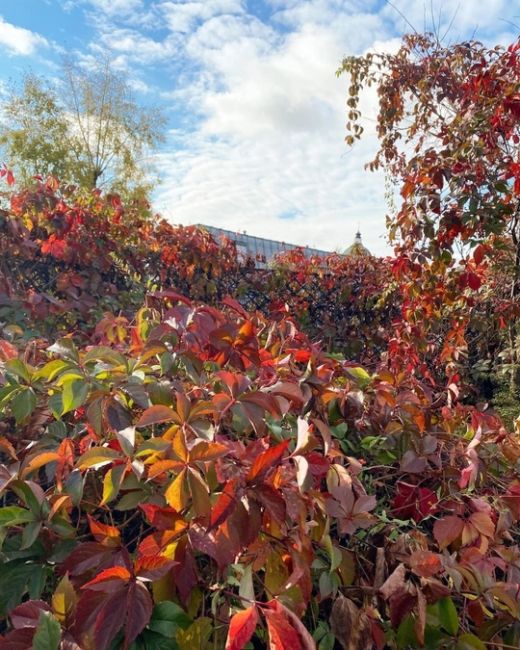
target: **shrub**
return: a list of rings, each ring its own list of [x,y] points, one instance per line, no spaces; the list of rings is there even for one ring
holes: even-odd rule
[[[273,321],[247,313],[231,298],[219,310],[164,291],[151,296],[132,321],[102,322],[90,341],[79,346],[66,336],[45,350],[32,344],[19,351],[7,341],[1,343],[2,477],[2,565],[0,569],[0,614],[8,621],[1,647],[160,648],[246,647],[251,638],[254,647],[293,648],[333,647],[335,638],[344,647],[481,647],[480,639],[518,641],[517,527],[520,489],[512,465],[520,456],[518,437],[505,432],[497,418],[471,407],[435,405],[431,391],[404,372],[396,373],[381,367],[373,376],[359,366],[329,355],[300,332],[289,317]]]

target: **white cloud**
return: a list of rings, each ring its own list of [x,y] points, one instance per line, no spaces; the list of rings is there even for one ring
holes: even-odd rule
[[[79,5],[89,5],[95,10],[109,16],[114,16],[125,17],[142,10],[144,6],[142,0],[62,0],[62,4],[67,11]]]
[[[7,49],[8,54],[28,56],[33,55],[39,46],[47,46],[48,42],[44,37],[27,29],[13,25],[7,22],[0,16],[0,45]]]
[[[134,29],[120,28],[114,28],[107,25],[103,29],[96,47],[105,51],[110,50],[117,55],[123,56],[126,60],[137,62],[143,65],[147,65],[163,61],[173,56],[181,50],[181,42],[175,36],[171,36],[163,41],[158,41],[145,35]]]
[[[167,22],[168,27],[174,32],[189,33],[197,22],[201,21],[205,21],[215,16],[225,14],[239,14],[244,12],[244,4],[242,0],[207,0],[195,1],[183,0],[173,1],[169,0],[162,3],[159,7]]]
[[[214,225],[331,250],[351,244],[359,222],[368,248],[381,253],[388,250],[381,236],[384,231],[384,192],[382,178],[365,172],[362,165],[373,156],[375,143],[369,136],[356,150],[348,150],[344,143],[346,80],[335,78],[335,71],[344,53],[345,45],[335,29],[321,25],[305,25],[283,37],[254,18],[221,16],[205,22],[189,39],[186,51],[215,79],[196,89],[192,98],[203,118],[198,131],[180,139],[178,133],[172,134],[171,147],[175,152],[158,157],[164,180],[157,197],[158,207],[173,221]],[[361,29],[359,16],[355,16],[356,32]],[[289,212],[298,215],[293,219],[282,218]],[[356,34],[356,47],[361,46]]]

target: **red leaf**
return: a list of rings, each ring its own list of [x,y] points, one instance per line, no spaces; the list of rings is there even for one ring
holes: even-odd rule
[[[127,597],[127,618],[125,628],[125,647],[128,647],[135,639],[149,622],[152,614],[153,604],[150,594],[145,586],[138,581],[130,584]]]
[[[451,515],[438,520],[434,523],[433,533],[435,538],[438,543],[440,548],[443,549],[447,547],[461,535],[464,525],[464,521],[457,516]]]
[[[315,650],[316,648],[315,642],[307,629],[296,614],[283,605],[280,601],[273,599],[267,603],[267,607],[276,612],[279,613],[285,617],[297,632],[302,650]]]
[[[484,258],[486,252],[486,248],[484,245],[480,244],[475,248],[473,255],[473,258],[476,264],[479,265],[481,264]]]
[[[260,454],[255,460],[247,476],[247,481],[252,482],[261,478],[271,469],[277,465],[278,465],[281,459],[288,447],[290,441],[286,440]]]
[[[26,650],[33,647],[33,638],[36,632],[36,627],[25,627],[23,628],[13,630],[4,636],[0,636],[0,647],[4,650]]]
[[[170,507],[163,507],[148,503],[140,504],[140,508],[144,511],[146,517],[152,526],[153,526],[158,530],[171,530],[175,528],[176,523],[183,520],[177,512],[177,511]]]
[[[179,563],[164,556],[159,555],[153,556],[147,556],[145,555],[138,559],[135,565],[135,572],[138,577],[144,580],[156,581],[164,576],[174,566]]]
[[[402,519],[411,518],[418,523],[435,511],[438,500],[436,494],[431,490],[427,488],[419,488],[415,485],[401,481],[397,483],[396,493],[393,503],[393,511],[396,517]]]
[[[212,509],[210,524],[208,532],[221,525],[231,514],[234,510],[239,500],[236,493],[237,481],[227,482]]]
[[[14,628],[37,627],[41,612],[44,611],[51,611],[51,609],[47,603],[41,600],[29,600],[16,607],[10,614],[11,622]]]
[[[3,339],[0,339],[0,361],[6,361],[18,357],[18,352],[17,348],[7,341]]]
[[[110,646],[115,636],[125,623],[125,619],[127,608],[127,596],[126,589],[122,589],[110,598],[106,600],[99,610],[95,619],[94,632],[95,646],[96,650],[107,650]]]
[[[155,405],[145,410],[136,424],[135,427],[144,427],[160,423],[174,421],[178,422],[179,418],[176,412],[172,409],[164,405]]]
[[[240,303],[230,296],[227,296],[222,299],[222,304],[226,305],[237,313],[245,319],[249,318],[248,314],[245,310]]]
[[[269,650],[304,650],[296,630],[292,627],[284,613],[278,611],[274,611],[270,609],[265,609],[264,614],[266,619],[269,636]]]
[[[252,637],[256,628],[258,620],[258,615],[256,607],[254,605],[244,610],[237,612],[231,619],[226,643],[225,650],[242,650]]]

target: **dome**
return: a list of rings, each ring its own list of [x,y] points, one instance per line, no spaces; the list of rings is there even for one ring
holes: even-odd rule
[[[370,251],[363,245],[360,231],[358,230],[355,236],[354,243],[345,250],[344,254],[348,256],[356,256],[354,257],[363,256],[371,256]]]

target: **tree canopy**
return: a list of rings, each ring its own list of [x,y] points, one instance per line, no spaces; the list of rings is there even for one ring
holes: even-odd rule
[[[114,69],[108,60],[100,59],[87,67],[69,58],[63,61],[60,80],[54,86],[33,74],[26,75],[20,88],[14,89],[3,109],[3,119],[0,131],[0,144],[6,153],[6,160],[15,170],[19,178],[27,184],[36,175],[53,176],[88,189],[98,187],[122,193],[144,194],[150,188],[152,165],[149,157],[163,138],[164,118],[159,110],[140,106],[133,97],[129,83],[124,74]]]

